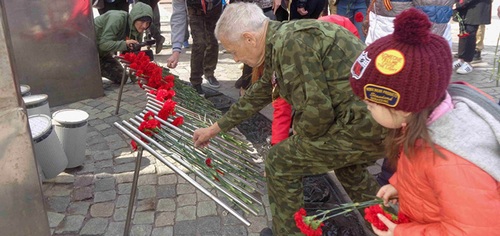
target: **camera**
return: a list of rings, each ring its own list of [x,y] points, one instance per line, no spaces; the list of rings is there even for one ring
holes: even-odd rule
[[[130,52],[138,52],[140,51],[142,47],[146,46],[149,47],[156,43],[156,40],[146,40],[146,41],[136,44],[132,44],[132,49],[129,49]]]

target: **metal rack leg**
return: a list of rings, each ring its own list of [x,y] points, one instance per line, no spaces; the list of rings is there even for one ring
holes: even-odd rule
[[[131,221],[134,204],[137,190],[137,186],[142,156],[143,152],[143,148],[139,146],[135,166],[135,167],[131,191],[128,207],[126,220],[124,232],[123,236],[129,236],[130,232]]]
[[[116,108],[115,115],[117,115],[119,111],[123,89],[127,76],[127,68],[125,65],[121,81],[120,88],[119,92],[118,97]]]

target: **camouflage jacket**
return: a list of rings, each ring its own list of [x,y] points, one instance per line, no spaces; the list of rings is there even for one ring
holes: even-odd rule
[[[357,140],[366,143],[358,134],[373,136],[380,141],[381,129],[369,115],[365,105],[354,95],[349,84],[350,70],[351,66],[364,47],[363,43],[351,33],[342,27],[330,23],[313,20],[303,20],[287,22],[269,22],[266,36],[265,67],[263,77],[251,86],[246,95],[239,99],[218,122],[221,129],[226,131],[238,124],[264,107],[272,101],[272,88],[271,77],[276,72],[279,95],[292,105],[295,111],[293,119],[293,128],[298,136],[305,141],[318,143],[317,147],[322,147],[332,140],[345,139],[347,146],[356,146]]]

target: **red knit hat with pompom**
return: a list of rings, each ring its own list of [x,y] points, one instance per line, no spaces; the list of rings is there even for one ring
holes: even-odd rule
[[[357,59],[351,69],[351,75],[350,82],[353,92],[362,99],[384,105],[399,110],[410,112],[418,112],[434,104],[444,96],[452,75],[452,61],[451,50],[447,41],[439,35],[433,34],[430,30],[432,24],[425,13],[419,10],[412,8],[401,12],[394,20],[394,33],[376,40],[365,49]]]

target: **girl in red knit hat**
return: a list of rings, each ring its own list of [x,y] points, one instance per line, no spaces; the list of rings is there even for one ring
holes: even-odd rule
[[[500,219],[497,214],[500,208],[500,107],[491,100],[469,86],[455,84],[449,85],[452,71],[450,65],[452,58],[448,43],[441,37],[430,32],[431,24],[426,15],[420,11],[413,8],[402,12],[395,20],[395,29],[393,34],[380,38],[365,49],[358,58],[351,70],[352,76],[350,81],[353,92],[363,100],[376,121],[391,131],[385,141],[387,155],[397,168],[388,185],[383,186],[376,195],[383,198],[386,205],[389,201],[398,202],[400,211],[410,218],[410,223],[396,224],[380,214],[376,215],[389,230],[383,231],[371,225],[376,235],[498,235],[500,231]]]

